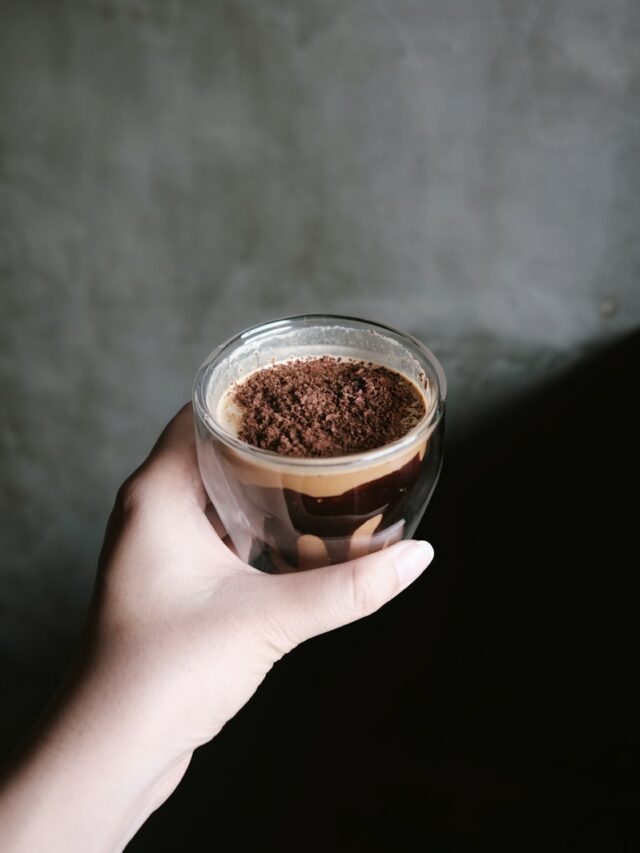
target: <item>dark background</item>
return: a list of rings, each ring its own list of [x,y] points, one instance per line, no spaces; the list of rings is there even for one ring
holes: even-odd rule
[[[186,397],[198,365],[221,340],[255,322],[309,310],[368,316],[415,333],[440,356],[450,381],[446,467],[421,531],[435,544],[436,560],[420,583],[371,619],[309,643],[281,662],[250,704],[212,744],[198,753],[182,787],[130,846],[135,850],[233,849],[247,842],[268,849],[409,849],[414,828],[428,849],[636,850],[638,762],[634,594],[636,506],[619,500],[620,484],[633,483],[636,427],[624,406],[638,391],[636,330],[640,323],[640,6],[630,0],[375,0],[179,2],[175,0],[4,0],[0,7],[0,749],[6,753],[24,732],[53,689],[79,631],[105,521],[117,486],[147,452],[156,434]]]
[[[418,533],[434,542],[436,559],[415,586],[371,618],[305,644],[278,664],[255,697],[210,745],[197,752],[185,780],[165,807],[154,815],[131,846],[133,850],[211,849],[324,850],[413,850],[450,851],[500,850],[629,853],[640,850],[640,707],[637,681],[640,624],[638,617],[637,503],[617,497],[622,483],[633,477],[630,465],[638,430],[626,403],[640,367],[640,335],[633,336],[562,376],[538,393],[502,409],[450,449],[438,489]]]

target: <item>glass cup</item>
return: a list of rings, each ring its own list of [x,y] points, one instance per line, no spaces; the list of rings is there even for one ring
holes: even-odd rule
[[[252,327],[222,344],[207,358],[196,375],[193,396],[198,462],[206,491],[240,558],[257,569],[273,573],[297,571],[342,562],[383,548],[413,534],[435,488],[442,463],[446,378],[437,358],[416,338],[378,323],[348,317],[312,314],[287,318]],[[217,414],[219,402],[230,385],[259,368],[294,358],[325,355],[370,361],[398,372],[411,381],[423,395],[426,412],[420,421],[400,439],[366,452],[330,458],[287,457],[249,445],[224,428]]]

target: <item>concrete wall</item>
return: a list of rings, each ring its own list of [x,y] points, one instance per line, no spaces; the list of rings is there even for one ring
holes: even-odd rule
[[[441,356],[451,380],[450,423],[453,433],[470,427],[485,407],[544,378],[589,348],[639,325],[640,6],[630,0],[342,0],[243,0],[176,2],[169,0],[4,0],[0,6],[0,377],[2,400],[0,655],[23,670],[58,650],[76,628],[90,585],[103,525],[117,484],[140,460],[162,425],[188,394],[196,366],[221,339],[259,320],[319,309],[376,318],[418,334]]]

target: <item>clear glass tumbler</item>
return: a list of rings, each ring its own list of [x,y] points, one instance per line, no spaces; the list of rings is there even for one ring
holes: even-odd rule
[[[413,535],[436,485],[442,462],[446,381],[442,367],[433,354],[416,338],[375,322],[333,315],[304,315],[277,320],[251,328],[223,343],[207,358],[196,375],[193,398],[199,466],[206,490],[239,556],[254,567],[272,573],[297,571],[340,562],[375,551]],[[223,427],[217,416],[218,405],[228,386],[259,368],[294,358],[326,355],[370,361],[403,374],[423,393],[426,411],[421,421],[403,437],[374,450],[346,456],[323,458],[287,457],[249,445]]]

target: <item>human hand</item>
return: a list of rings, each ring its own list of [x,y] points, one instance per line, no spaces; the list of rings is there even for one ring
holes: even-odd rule
[[[274,663],[304,640],[372,613],[414,580],[433,558],[429,543],[401,542],[383,551],[340,565],[290,575],[265,575],[240,561],[221,538],[224,534],[208,502],[197,467],[191,406],[185,406],[166,428],[146,462],[122,485],[108,525],[85,640],[80,655],[55,705],[7,780],[0,801],[0,845],[3,850],[121,850],[151,812],[169,796],[184,774],[194,749],[212,738],[249,699]]]

